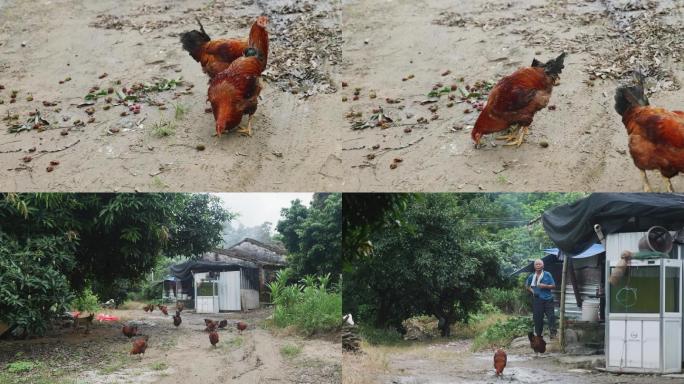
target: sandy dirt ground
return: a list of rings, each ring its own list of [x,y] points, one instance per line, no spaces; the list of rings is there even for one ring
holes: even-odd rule
[[[95,325],[88,336],[82,332],[62,331],[44,338],[26,341],[13,341],[0,343],[0,366],[18,358],[35,361],[48,366],[55,382],[98,383],[259,383],[335,383],[341,381],[341,354],[338,342],[275,334],[263,328],[263,322],[271,310],[260,310],[247,313],[231,313],[212,316],[183,312],[182,323],[177,329],[173,326],[171,316],[165,316],[157,310],[150,314],[137,310],[119,310],[111,312],[128,323],[139,324],[139,333],[150,336],[148,349],[142,358],[129,355],[131,341],[121,334],[121,323],[104,323]],[[203,320],[206,316],[215,319],[228,319],[229,324],[225,330],[219,330],[219,342],[216,347],[211,347]],[[280,352],[283,345],[300,349],[300,353],[290,357]],[[249,328],[240,334],[234,326],[238,320],[248,322]]]
[[[348,83],[339,96],[345,98],[347,125],[342,143],[346,191],[527,191],[542,190],[565,191],[642,191],[641,178],[627,150],[627,136],[620,117],[613,109],[615,88],[638,65],[648,73],[651,104],[672,109],[683,109],[681,83],[684,75],[681,40],[683,3],[674,1],[580,0],[471,1],[454,3],[448,0],[411,1],[407,0],[349,1],[343,6],[344,63],[342,80]],[[564,51],[568,53],[560,84],[554,89],[549,108],[537,113],[526,142],[518,149],[490,143],[480,150],[474,149],[470,133],[478,114],[475,104],[482,98],[473,95],[469,102],[460,101],[467,87],[478,89],[477,82],[495,82],[522,66],[529,66],[534,56],[545,62]],[[436,84],[438,90],[454,85],[458,90],[445,93],[436,101],[426,97]],[[373,119],[380,108],[393,122],[377,128]],[[652,171],[650,177],[655,190],[665,190],[660,176]],[[684,177],[673,178],[675,190],[684,190]]]
[[[681,383],[681,379],[661,377],[650,375],[619,375],[562,364],[557,361],[558,353],[546,353],[537,357],[529,347],[507,351],[508,361],[502,377],[496,377],[493,367],[493,352],[482,352],[474,353],[470,351],[471,342],[467,340],[446,342],[421,343],[406,347],[366,347],[363,354],[343,353],[344,384],[367,383],[406,384],[494,383],[506,382],[523,383],[556,383],[567,384],[596,383],[600,384],[637,383],[652,381],[656,378],[659,383]]]
[[[0,179],[0,191],[321,191],[338,189],[343,171],[339,154],[343,110],[335,93],[341,56],[340,6],[337,0],[310,2],[298,0],[268,0],[222,1],[214,0],[134,1],[38,0],[34,1],[2,0],[0,6],[0,86]],[[245,37],[255,17],[264,14],[270,17],[271,50],[252,138],[232,132],[216,140],[213,115],[205,111],[207,78],[179,43],[179,33],[196,28],[195,16],[199,16],[211,37]],[[138,83],[162,86],[142,95],[140,114],[135,114],[116,97],[124,88],[131,89]],[[29,130],[10,133],[7,128],[23,125],[33,117]],[[105,92],[89,106],[83,98],[91,93]],[[40,129],[33,129],[36,110],[45,121]],[[160,80],[183,80],[174,87]],[[47,172],[51,162],[60,163]]]

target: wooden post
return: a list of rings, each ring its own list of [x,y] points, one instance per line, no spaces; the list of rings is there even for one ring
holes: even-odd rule
[[[565,354],[565,307],[566,285],[566,278],[568,262],[569,255],[564,255],[563,265],[562,269],[562,273],[560,299],[560,308],[559,331],[559,339],[561,352]]]

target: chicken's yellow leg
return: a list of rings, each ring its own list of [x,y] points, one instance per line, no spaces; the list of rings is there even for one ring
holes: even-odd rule
[[[652,192],[652,189],[648,180],[645,170],[641,170],[643,184],[644,188],[644,192]]]
[[[528,126],[524,126],[520,129],[520,133],[518,139],[513,142],[510,142],[503,145],[509,146],[513,146],[514,144],[517,148],[521,145],[524,140],[525,135],[528,133]]]
[[[663,175],[662,177],[663,177],[666,187],[667,191],[671,193],[673,193],[674,192],[673,187],[671,181],[671,179]]]
[[[516,131],[519,131],[520,127],[517,123],[516,125],[510,127],[509,130],[508,134],[499,136],[496,137],[496,140],[505,140],[508,142],[515,141],[517,138]]]
[[[247,128],[239,128],[237,132],[244,134],[251,137],[252,135],[251,129],[252,125],[252,121],[253,115],[249,115],[248,119]]]

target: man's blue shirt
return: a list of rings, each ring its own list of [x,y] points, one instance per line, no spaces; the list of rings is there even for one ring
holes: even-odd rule
[[[540,280],[536,286],[532,287],[532,279],[535,278],[536,280],[536,272],[532,273],[527,279],[526,286],[530,287],[534,290],[534,295],[537,296],[543,300],[549,300],[554,299],[550,289],[543,289],[538,287],[538,284],[553,285],[555,286],[555,282],[550,272],[542,271],[542,276]]]

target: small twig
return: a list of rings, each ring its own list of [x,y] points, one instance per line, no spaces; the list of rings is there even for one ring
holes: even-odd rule
[[[343,151],[355,150],[359,150],[367,148],[366,147],[364,144],[363,146],[357,147],[346,148],[342,148]]]
[[[62,148],[54,150],[41,150],[38,152],[43,153],[54,153],[63,151],[70,148],[74,146],[80,142],[80,138],[79,140],[77,140],[73,143],[66,146]]]
[[[24,150],[20,148],[20,149],[11,150],[1,151],[0,150],[0,154],[13,153],[20,152]]]
[[[382,149],[379,153],[383,153],[388,151],[399,150],[404,149],[416,144],[424,139],[424,137],[420,137],[420,138],[412,142],[402,146],[396,147],[386,147]]]

